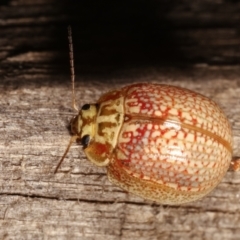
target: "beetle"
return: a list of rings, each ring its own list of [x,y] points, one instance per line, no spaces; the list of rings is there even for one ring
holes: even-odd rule
[[[80,141],[87,158],[95,165],[107,168],[107,174],[110,181],[123,189],[142,197],[163,204],[175,205],[193,201],[202,198],[218,185],[231,165],[237,170],[236,164],[232,162],[232,150],[233,144],[231,128],[228,119],[218,105],[210,99],[198,93],[189,90],[174,86],[152,83],[137,83],[103,94],[95,104],[84,104],[73,119],[71,123],[71,131],[73,135],[67,149],[57,167],[55,173],[66,155],[73,141]],[[72,71],[73,105],[76,110],[74,85],[73,50],[70,48],[71,67]],[[70,36],[70,47],[72,46],[72,41]]]

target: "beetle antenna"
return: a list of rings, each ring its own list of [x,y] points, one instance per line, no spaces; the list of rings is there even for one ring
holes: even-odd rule
[[[76,136],[72,136],[66,149],[56,168],[55,169],[54,174],[56,174],[59,168],[67,154],[73,142],[75,142],[79,136],[75,135]]]
[[[72,105],[73,109],[79,112],[79,110],[77,106],[76,107],[75,86],[75,79],[74,62],[73,45],[72,37],[72,33],[71,26],[68,26],[68,35],[69,49],[70,67],[71,74],[72,92]],[[76,135],[74,136],[72,136],[67,147],[65,151],[56,168],[55,169],[54,174],[56,174],[63,161],[67,154],[73,142],[75,142],[77,138],[80,138]]]
[[[71,75],[72,89],[72,105],[73,109],[77,111],[78,113],[79,111],[79,110],[76,104],[75,91],[75,78],[74,63],[74,59],[73,46],[72,35],[72,31],[71,26],[68,26],[68,33],[69,49],[70,66]]]

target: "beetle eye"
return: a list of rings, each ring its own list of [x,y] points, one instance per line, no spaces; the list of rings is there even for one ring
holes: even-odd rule
[[[84,135],[81,139],[81,143],[85,149],[87,147],[90,141],[90,135]]]
[[[82,110],[88,110],[90,108],[90,104],[84,104],[81,109]]]

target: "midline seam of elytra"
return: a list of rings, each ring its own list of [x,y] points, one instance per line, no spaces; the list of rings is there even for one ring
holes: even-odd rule
[[[212,138],[223,145],[231,154],[232,152],[232,148],[228,142],[221,137],[216,134],[204,129],[186,123],[182,123],[175,120],[160,118],[150,117],[137,114],[139,115],[136,115],[126,114],[129,118],[129,120],[144,120],[148,121],[150,120],[153,122],[160,122],[162,123],[167,122],[177,124],[182,127],[190,129],[196,132],[204,133],[206,135]]]

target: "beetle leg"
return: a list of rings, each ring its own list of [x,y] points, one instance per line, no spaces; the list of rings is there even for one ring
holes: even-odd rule
[[[240,157],[236,157],[238,158],[233,158],[231,162],[229,170],[230,169],[232,171],[240,171]]]

